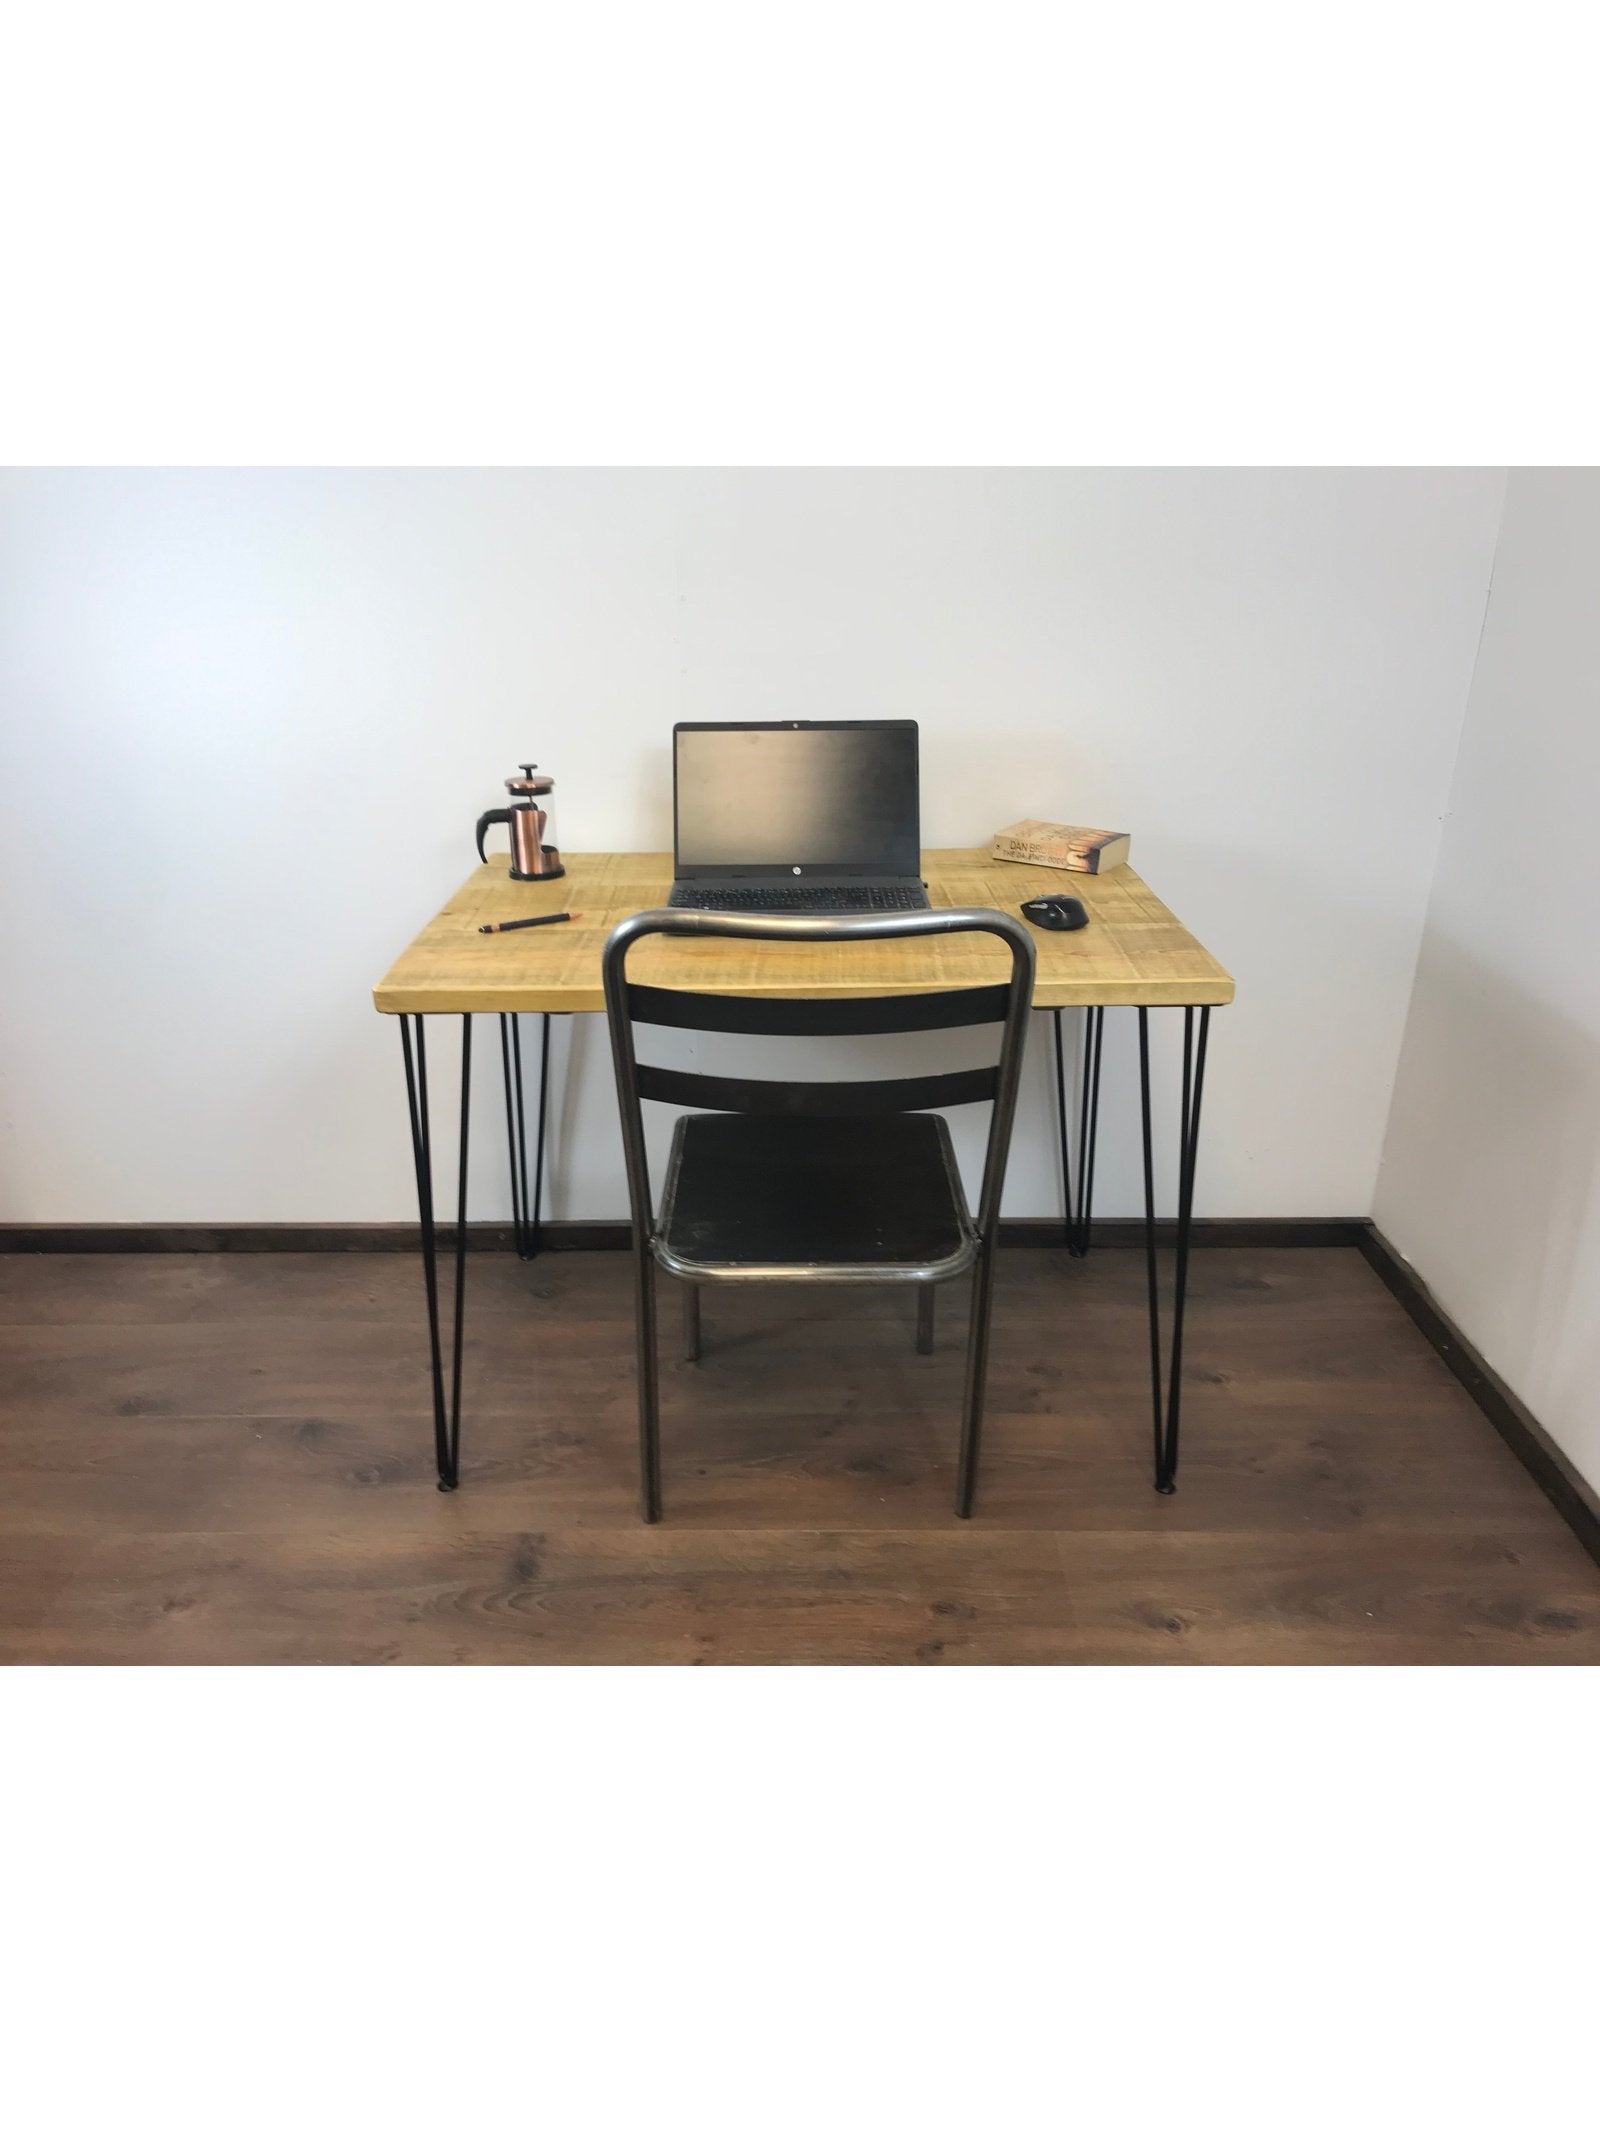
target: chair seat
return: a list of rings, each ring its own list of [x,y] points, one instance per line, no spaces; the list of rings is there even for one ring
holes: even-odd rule
[[[936,1114],[901,1113],[869,1118],[773,1118],[723,1114],[688,1116],[677,1123],[652,1251],[658,1262],[673,1274],[697,1280],[822,1279],[842,1281],[942,1280],[962,1272],[976,1257],[974,1236],[945,1120]]]

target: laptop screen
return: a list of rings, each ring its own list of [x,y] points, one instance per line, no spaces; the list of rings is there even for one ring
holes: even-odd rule
[[[674,728],[675,851],[677,875],[831,873],[916,877],[920,867],[917,724],[909,721],[719,725],[681,724]]]

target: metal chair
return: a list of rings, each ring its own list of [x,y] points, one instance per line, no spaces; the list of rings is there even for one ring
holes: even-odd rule
[[[834,918],[765,917],[660,909],[625,918],[608,937],[602,965],[630,1193],[636,1277],[642,1512],[649,1523],[661,1517],[655,1277],[658,1266],[684,1282],[688,1359],[699,1353],[698,1286],[762,1281],[918,1284],[918,1348],[931,1349],[933,1286],[973,1272],[956,1513],[971,1515],[985,1379],[996,1231],[1034,973],[1033,941],[1019,921],[997,910],[957,909]],[[993,933],[1010,949],[1010,981],[976,988],[863,998],[750,998],[633,984],[625,976],[628,951],[652,934],[800,945],[915,940],[963,932]],[[906,1079],[809,1083],[734,1079],[638,1063],[633,1036],[635,1023],[751,1035],[892,1035],[1001,1022],[999,1057],[993,1066]],[[993,1105],[977,1217],[969,1215],[945,1120],[933,1108],[978,1101]],[[653,1210],[642,1110],[645,1099],[694,1109],[675,1127],[659,1216]]]

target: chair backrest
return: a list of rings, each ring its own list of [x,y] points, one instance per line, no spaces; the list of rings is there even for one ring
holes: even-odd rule
[[[1033,940],[1019,920],[995,909],[961,908],[829,918],[762,916],[662,909],[641,912],[622,921],[608,937],[603,956],[603,975],[633,1216],[640,1238],[648,1234],[653,1218],[641,1103],[648,1099],[703,1110],[795,1118],[878,1115],[988,1101],[993,1105],[977,1219],[980,1236],[992,1246],[1014,1113],[1036,961]],[[910,940],[966,932],[990,932],[1006,944],[1012,957],[1009,981],[980,987],[865,997],[744,997],[630,983],[626,975],[626,955],[639,940],[655,935],[812,945]],[[824,1036],[899,1034],[1002,1022],[998,1060],[991,1066],[892,1080],[808,1082],[737,1079],[638,1063],[633,1036],[635,1023],[751,1035]]]

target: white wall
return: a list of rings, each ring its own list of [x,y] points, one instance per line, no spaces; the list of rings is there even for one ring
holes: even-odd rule
[[[370,1011],[369,986],[471,865],[471,824],[522,755],[558,774],[558,827],[568,848],[659,848],[669,842],[668,730],[677,716],[915,715],[922,723],[927,841],[970,844],[1029,811],[1131,828],[1136,865],[1236,975],[1240,1001],[1216,1019],[1197,1204],[1211,1214],[1359,1214],[1368,1211],[1452,760],[1483,610],[1504,479],[1494,472],[13,472],[0,479],[0,974],[6,1021],[0,1088],[0,1215],[11,1220],[369,1220],[413,1212],[396,1030]],[[557,1214],[619,1214],[624,1195],[601,1031],[583,1020],[560,1031],[573,1053],[554,1179]],[[1131,1035],[1108,1027],[1100,1205],[1112,1214],[1138,1205]],[[1007,1205],[1016,1214],[1057,1210],[1046,1044],[1034,1044]],[[484,1025],[474,1212],[505,1212],[492,1027]]]
[[[1538,471],[1511,475],[1484,634],[1428,914],[1375,1204],[1377,1223],[1420,1272],[1447,1311],[1592,1482],[1600,1483],[1600,852],[1595,831],[1600,768],[1600,472]]]

